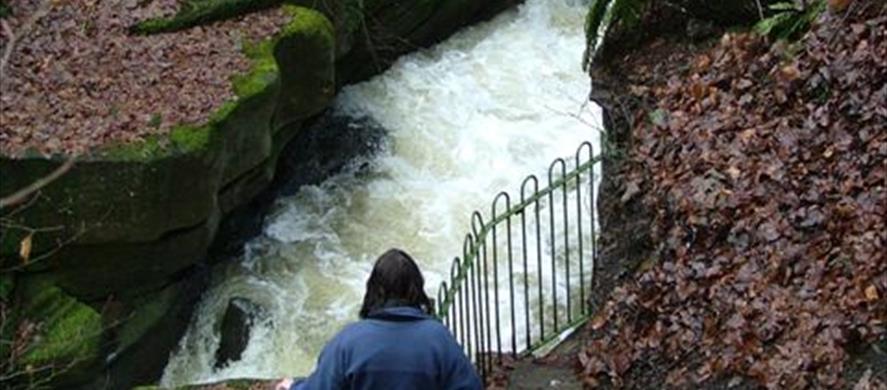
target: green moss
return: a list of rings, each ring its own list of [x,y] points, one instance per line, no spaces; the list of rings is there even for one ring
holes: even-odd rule
[[[285,5],[284,10],[292,17],[290,22],[282,29],[282,35],[299,34],[309,35],[318,34],[323,35],[326,40],[333,42],[335,41],[333,25],[326,16],[319,12],[309,8],[292,5]]]
[[[186,153],[197,151],[206,147],[209,143],[211,135],[214,126],[212,123],[203,127],[178,126],[171,131],[169,136],[171,143],[178,151]],[[227,105],[222,107],[227,109]]]
[[[35,338],[31,347],[23,357],[21,364],[39,365],[55,362],[85,362],[93,359],[99,354],[102,325],[100,314],[89,306],[69,296],[47,279],[43,279],[29,284],[26,290],[26,301],[22,317],[39,324],[39,337]]]
[[[284,0],[189,0],[184,3],[178,13],[172,17],[150,19],[137,24],[131,28],[132,32],[140,34],[150,34],[172,32],[196,26],[230,18],[274,6],[279,4]]]
[[[104,149],[101,154],[108,158],[132,161],[147,161],[168,155],[173,152],[186,153],[197,151],[208,146],[213,132],[237,107],[242,100],[262,92],[277,80],[279,69],[273,54],[274,48],[280,37],[276,37],[259,42],[245,45],[244,52],[252,61],[252,66],[246,74],[232,76],[232,86],[238,99],[226,102],[212,114],[207,124],[200,126],[189,124],[180,124],[173,128],[167,136],[151,136],[140,142],[124,144],[114,144]],[[288,6],[287,8],[293,17],[293,21],[280,36],[294,29],[303,29],[313,21],[313,12],[305,12],[302,7]],[[153,116],[151,126],[159,125]]]
[[[109,145],[103,148],[99,154],[110,159],[132,161],[148,161],[163,155],[166,150],[167,141],[164,137],[156,136],[150,136],[142,141],[131,143],[118,143]]]
[[[276,80],[278,73],[278,66],[273,55],[273,50],[276,40],[274,39],[269,39],[262,42],[245,46],[244,51],[247,56],[252,60],[252,66],[250,70],[247,74],[235,76],[232,81],[235,93],[241,98],[254,95],[262,91],[270,85]]]
[[[332,24],[326,16],[319,12],[308,8],[287,5],[283,8],[291,15],[292,19],[284,28],[274,48],[274,56],[281,69],[280,76],[280,92],[275,110],[273,128],[279,128],[293,122],[302,120],[319,112],[329,104],[335,92],[335,32]]]

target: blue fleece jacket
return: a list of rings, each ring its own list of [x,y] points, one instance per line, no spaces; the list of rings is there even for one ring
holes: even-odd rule
[[[315,372],[306,379],[293,385],[290,390],[363,389],[410,390],[457,389],[482,389],[482,384],[474,368],[448,330],[437,320],[414,307],[390,307],[371,313],[370,318],[359,321],[346,327],[327,344],[320,355]]]

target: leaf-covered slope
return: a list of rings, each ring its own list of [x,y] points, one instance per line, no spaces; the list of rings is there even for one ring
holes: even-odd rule
[[[187,124],[202,125],[224,103],[235,98],[231,77],[250,70],[250,62],[243,48],[275,34],[289,18],[282,9],[273,9],[226,21],[174,33],[145,36],[129,34],[128,27],[145,18],[171,15],[178,7],[178,1],[76,1],[16,0],[8,2],[13,15],[5,19],[11,28],[0,30],[0,45],[5,51],[12,41],[12,49],[0,85],[0,154],[14,155],[29,149],[44,154],[60,153],[79,154],[109,142],[132,142],[153,134],[167,134],[175,125]]]
[[[607,306],[590,325],[592,341],[580,357],[588,385],[639,385],[633,379],[661,374],[667,385],[692,387],[718,379],[735,384],[744,382],[775,388],[831,388],[851,385],[845,369],[850,352],[877,342],[884,345],[887,316],[887,121],[887,6],[877,1],[857,1],[844,11],[824,15],[820,23],[795,46],[772,45],[753,35],[726,35],[716,47],[696,57],[688,66],[672,66],[667,74],[655,74],[638,53],[617,67],[628,71],[631,95],[652,105],[634,114],[633,143],[629,150],[628,187],[645,189],[639,195],[648,209],[654,211],[653,241],[658,244],[646,270],[616,290]],[[865,384],[885,383],[887,373],[875,369]]]

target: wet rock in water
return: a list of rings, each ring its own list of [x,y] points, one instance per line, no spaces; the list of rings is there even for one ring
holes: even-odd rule
[[[220,334],[220,343],[215,355],[215,369],[221,369],[236,361],[240,361],[243,351],[247,348],[253,327],[259,322],[268,318],[268,313],[263,307],[245,298],[236,297],[230,299],[221,323]]]
[[[363,169],[359,165],[348,167],[361,157],[373,155],[383,147],[387,130],[370,116],[351,116],[329,110],[296,136],[295,142],[291,142],[283,152],[278,167],[278,176],[282,181],[280,191],[282,195],[291,195],[304,185],[316,184],[333,175],[346,169]]]

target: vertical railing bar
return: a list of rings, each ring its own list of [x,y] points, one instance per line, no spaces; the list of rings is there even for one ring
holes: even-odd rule
[[[479,312],[477,284],[477,271],[479,268],[477,265],[477,259],[474,247],[474,240],[472,234],[467,234],[463,244],[463,258],[472,259],[471,263],[472,267],[468,271],[469,279],[468,284],[471,291],[472,320],[474,341],[474,353],[475,363],[483,371],[482,363],[480,365],[482,345],[478,333],[480,319]],[[481,374],[485,377],[485,372]]]
[[[477,298],[476,303],[477,313],[476,332],[478,339],[478,360],[485,379],[488,372],[486,364],[486,356],[483,348],[485,344],[485,340],[483,331],[484,327],[483,306],[483,292],[481,288],[481,269],[479,261],[480,259],[480,252],[476,242],[473,249],[476,262],[478,266],[476,267],[474,275],[475,279],[474,284],[477,291]]]
[[[486,235],[484,234],[485,226],[482,215],[477,210],[472,214],[471,221],[471,225],[472,233],[475,238],[475,256],[478,266],[478,281],[479,287],[478,294],[478,298],[480,305],[479,310],[481,343],[479,347],[481,351],[481,364],[484,365],[483,372],[488,373],[492,372],[492,363],[489,356],[490,347],[489,342],[490,337],[489,304],[488,274],[486,250]],[[486,376],[484,379],[486,384]]]
[[[442,281],[441,285],[438,291],[438,300],[436,310],[437,308],[438,317],[441,318],[445,326],[449,329],[451,329],[449,322],[449,317],[445,310],[445,305],[448,305],[447,299],[448,293],[446,281]]]
[[[589,283],[589,288],[590,292],[594,291],[595,285],[595,276],[597,267],[598,255],[596,227],[597,222],[596,215],[596,198],[594,189],[595,181],[595,167],[598,163],[596,162],[590,163],[589,196],[590,203],[591,237],[592,254],[591,265],[589,272],[590,276]],[[594,161],[593,146],[589,142],[588,146],[589,150],[590,161]],[[591,302],[586,298],[590,305]],[[589,307],[589,311],[593,308]]]
[[[544,281],[543,277],[542,254],[541,225],[540,201],[537,197],[535,203],[535,208],[536,242],[536,246],[538,281],[537,285],[539,298],[538,302],[539,306],[540,341],[545,340],[544,315],[545,317],[544,302],[544,290],[543,285]],[[538,185],[534,194],[534,195],[538,193]]]
[[[450,270],[450,278],[451,286],[453,286],[453,327],[453,331],[455,338],[459,341],[460,347],[465,347],[461,336],[461,313],[458,312],[459,308],[459,300],[458,298],[460,290],[459,284],[457,279],[458,277],[458,273],[459,263],[457,258],[452,264]]]
[[[556,253],[555,216],[555,211],[553,191],[548,193],[549,197],[549,214],[550,248],[551,274],[553,310],[553,331],[556,335],[559,329],[558,325],[557,306],[557,286],[556,281],[557,277],[556,264]],[[549,187],[551,187],[552,181],[552,169],[560,159],[558,159],[549,167],[548,178]]]
[[[581,152],[583,148],[588,150],[588,157],[586,162],[589,173],[589,192],[590,208],[592,211],[595,207],[593,200],[594,177],[593,148],[591,143],[586,141],[582,144],[577,152],[576,158],[578,166],[581,159]],[[585,289],[585,277],[584,272],[585,264],[584,255],[580,255],[580,293],[582,309],[582,315],[590,314],[590,309],[589,296],[586,296]],[[582,185],[581,184],[581,173],[577,178],[577,215],[580,221],[579,224],[579,245],[580,254],[583,249],[584,243],[582,229],[581,217],[583,213],[581,208],[582,204],[580,197]],[[594,239],[594,217],[593,211],[589,218],[592,243]],[[594,253],[592,253],[590,266],[593,267],[594,259]],[[589,294],[592,289],[592,281],[589,279]],[[591,273],[593,268],[588,271]]]
[[[498,251],[497,224],[492,224],[493,253],[493,283],[495,320],[495,324],[497,345],[496,351],[499,362],[501,362],[502,349],[501,344],[501,326],[499,292],[498,283],[499,279],[498,274]],[[494,200],[492,206],[492,217],[494,221],[498,216],[496,210],[496,206],[501,195],[501,192]]]
[[[562,186],[562,203],[564,231],[565,273],[566,295],[566,323],[568,324],[572,323],[572,311],[571,298],[572,292],[571,288],[570,257],[569,235],[568,211],[568,189],[567,187],[568,181],[564,179]],[[562,178],[566,178],[566,162],[561,163]]]
[[[584,276],[584,265],[583,236],[582,232],[583,228],[582,217],[581,188],[583,187],[581,182],[582,176],[581,172],[576,177],[576,202],[577,224],[578,258],[580,293],[580,315],[584,316],[586,314]],[[577,167],[581,166],[580,162],[581,146],[580,149],[577,153],[576,158],[576,165]]]
[[[488,370],[492,372],[493,364],[493,355],[492,357],[493,348],[492,327],[493,319],[491,313],[490,300],[489,267],[489,258],[488,243],[485,239],[483,247],[483,254],[485,267],[484,268],[485,294],[485,314],[487,330],[487,356]]]
[[[481,237],[479,232],[483,232],[486,228],[483,222],[482,216],[479,212],[475,212],[472,216],[472,229],[474,233],[480,240],[479,245],[482,249],[483,278],[484,314],[486,329],[486,344],[485,358],[487,366],[486,372],[492,372],[492,356],[490,356],[492,349],[492,334],[490,314],[489,293],[489,267],[488,260],[487,239],[485,235]]]
[[[470,284],[463,282],[462,285],[464,286],[463,293],[463,305],[465,308],[465,316],[463,324],[466,341],[468,347],[467,350],[469,357],[473,353],[474,347],[472,342],[471,325],[473,308],[470,304],[470,299],[469,292]],[[462,274],[461,276],[462,280],[467,281],[469,269],[466,268],[470,265],[463,262],[463,267],[461,268]]]
[[[529,288],[527,239],[526,228],[526,209],[521,210],[522,249],[524,278],[524,294],[525,316],[526,342],[526,349],[530,349],[532,342],[532,330],[530,322],[531,310],[529,298],[530,292]],[[522,182],[521,191],[521,203],[525,203],[525,188],[527,183],[532,180],[536,183],[536,187],[538,190],[538,182],[534,176],[530,176]]]
[[[507,212],[509,216],[506,220],[507,246],[507,252],[509,275],[509,288],[511,315],[511,326],[512,356],[516,358],[517,352],[517,335],[516,318],[515,297],[514,282],[513,278],[514,274],[513,265],[513,247],[511,221],[511,206],[510,198],[506,192],[505,195]]]

